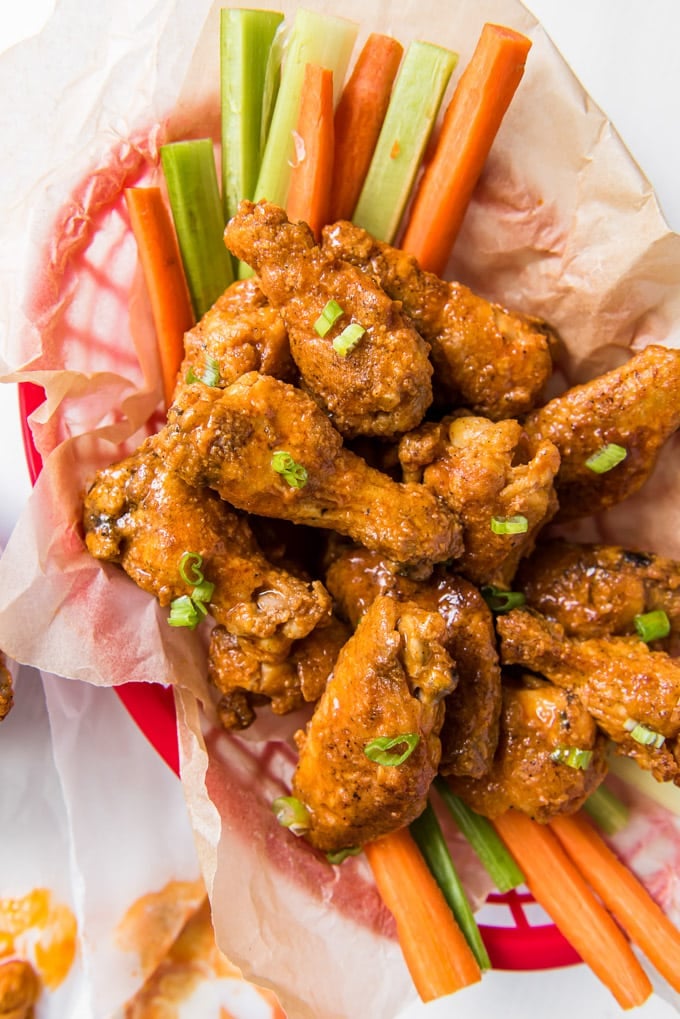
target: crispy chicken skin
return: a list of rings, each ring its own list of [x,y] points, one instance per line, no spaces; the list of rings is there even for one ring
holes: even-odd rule
[[[431,369],[428,346],[397,304],[367,275],[354,266],[317,246],[307,225],[289,222],[284,211],[269,202],[243,202],[225,229],[226,246],[259,274],[260,285],[271,303],[279,309],[289,335],[292,353],[306,387],[344,436],[369,435],[390,436],[407,431],[419,424],[432,400]],[[356,347],[344,357],[334,350],[333,341],[351,321],[366,329]],[[325,336],[319,336],[314,325],[330,300],[336,301],[344,313]]]
[[[524,593],[528,605],[561,625],[569,636],[587,637],[635,634],[635,616],[657,610],[666,611],[671,627],[670,642],[680,639],[680,563],[655,554],[599,544],[578,544],[560,540],[552,540],[539,544],[530,557],[521,563],[514,586]]]
[[[304,638],[293,643],[289,653],[282,661],[279,655],[267,656],[258,645],[230,634],[223,626],[216,626],[211,633],[209,652],[209,678],[221,695],[216,709],[224,727],[230,729],[244,729],[255,721],[255,707],[268,701],[274,714],[284,714],[298,709],[308,702],[315,702],[321,696],[341,648],[351,635],[351,628],[335,617],[327,624],[316,628]]]
[[[594,721],[573,692],[539,681],[526,686],[504,683],[498,747],[490,771],[482,778],[451,777],[449,781],[453,791],[478,813],[493,818],[512,808],[522,811],[541,823],[559,814],[575,812],[606,775],[606,738],[598,731]],[[580,769],[554,759],[552,755],[569,747],[594,752],[587,769]]]
[[[203,558],[202,573],[215,586],[209,609],[215,619],[234,635],[267,641],[271,650],[279,645],[288,650],[291,641],[307,635],[330,612],[330,598],[319,580],[310,583],[270,564],[261,554],[246,520],[212,493],[191,487],[154,453],[150,439],[134,455],[98,473],[85,498],[84,524],[87,546],[93,557],[118,563],[141,588],[153,594],[162,606],[182,595],[190,595],[193,588],[182,577],[178,566],[185,551],[195,552]]]
[[[40,995],[40,981],[34,969],[28,961],[19,959],[11,959],[0,963],[0,1019],[32,1019],[34,1012],[34,1005]]]
[[[199,384],[185,388],[168,413],[168,425],[152,439],[158,454],[191,485],[213,487],[226,500],[244,511],[335,530],[402,563],[430,563],[456,557],[462,550],[458,524],[453,514],[425,486],[396,483],[344,448],[341,437],[312,399],[298,388],[252,371],[224,390],[214,390]],[[307,472],[303,487],[294,487],[271,466],[276,451],[284,451]]]
[[[500,671],[492,616],[484,600],[476,588],[463,578],[443,570],[436,571],[428,580],[414,580],[399,573],[394,564],[365,549],[347,548],[336,555],[326,572],[326,585],[340,612],[355,626],[377,596],[388,594],[402,601],[408,601],[427,611],[439,613],[445,624],[444,647],[456,663],[458,683],[445,700],[445,717],[441,731],[442,753],[440,771],[445,774],[482,776],[490,765],[496,748],[501,701]]]
[[[574,387],[527,416],[523,425],[533,439],[552,441],[560,451],[561,464],[556,483],[560,507],[557,519],[561,521],[573,519],[599,512],[622,501],[640,488],[653,470],[662,445],[680,426],[680,350],[651,344],[630,358],[625,364],[586,383]],[[605,473],[596,473],[586,466],[586,461],[608,444],[620,444],[627,452],[626,459]]]
[[[678,765],[671,746],[680,732],[680,662],[659,651],[653,651],[637,637],[568,638],[559,624],[546,619],[533,610],[516,609],[497,618],[501,660],[503,665],[519,665],[542,675],[558,686],[574,692],[601,729],[616,743],[618,752],[633,758],[660,781],[678,778]],[[663,736],[668,741],[660,747],[638,743],[626,726],[636,722]]]
[[[494,420],[523,415],[539,403],[541,393],[552,371],[553,334],[546,324],[534,318],[511,312],[476,295],[461,283],[443,281],[432,273],[423,271],[413,257],[398,249],[374,240],[366,231],[347,222],[339,222],[323,229],[322,246],[328,254],[349,261],[368,272],[390,297],[401,302],[404,310],[431,348],[431,357],[435,370],[435,388],[440,390],[439,400],[450,406],[463,406]]]
[[[486,418],[462,414],[446,420],[438,426],[428,424],[401,439],[400,454],[407,478],[414,480],[418,475],[418,465],[423,482],[461,519],[465,551],[455,567],[477,585],[493,584],[508,587],[521,558],[531,552],[539,531],[554,515],[557,509],[554,481],[561,457],[551,441],[530,439],[516,420],[493,422]],[[527,522],[527,531],[519,533],[497,534],[492,530],[492,518],[502,519],[521,515]]]
[[[2,652],[0,652],[0,721],[7,717],[13,705],[13,689],[12,678],[6,665],[6,659]]]
[[[207,366],[214,366],[219,374],[215,384],[221,387],[228,385],[244,373],[255,370],[289,381],[295,381],[298,374],[290,352],[287,333],[279,312],[270,305],[255,278],[233,282],[192,329],[184,334],[185,354],[178,378],[178,386],[185,384],[187,374],[191,371],[197,376],[202,376]]]
[[[408,824],[424,810],[430,785],[437,772],[440,758],[439,730],[444,716],[443,697],[452,689],[452,663],[443,646],[444,624],[439,615],[389,597],[379,597],[373,602],[339,656],[332,676],[305,730],[295,734],[300,754],[292,785],[293,794],[306,806],[309,816],[308,841],[325,853],[358,846]],[[364,750],[372,740],[382,737],[392,738],[404,735],[418,738],[409,756],[399,765],[380,764],[370,759]],[[401,743],[393,752],[402,752]]]

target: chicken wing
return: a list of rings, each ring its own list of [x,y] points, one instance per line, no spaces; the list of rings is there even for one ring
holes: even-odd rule
[[[635,616],[663,609],[671,626],[670,642],[680,640],[680,563],[651,553],[628,550],[615,546],[570,543],[561,539],[538,544],[532,555],[521,564],[514,585],[524,593],[527,603],[545,616],[559,623],[569,636],[590,637],[635,634]]]
[[[263,292],[280,312],[289,334],[291,351],[307,388],[343,436],[370,435],[389,436],[409,430],[419,424],[432,400],[431,371],[428,346],[402,312],[399,304],[390,299],[373,280],[356,267],[319,248],[306,224],[289,222],[283,209],[266,202],[242,202],[236,216],[229,221],[224,236],[228,248],[257,271]],[[331,300],[340,310],[340,316],[322,336],[315,325]],[[337,349],[343,331],[350,323],[364,330],[355,346],[348,350]]]
[[[2,652],[0,652],[0,721],[7,717],[13,705],[13,689],[12,678],[6,666],[6,661]]]
[[[556,519],[563,521],[594,514],[620,502],[639,489],[653,470],[662,445],[680,426],[680,350],[651,344],[630,358],[625,364],[589,382],[574,387],[527,416],[524,423],[525,429],[534,440],[551,440],[560,451],[561,464],[556,483],[560,509]],[[618,445],[626,451],[625,460],[603,473],[597,473],[587,466],[587,461],[610,444]]]
[[[456,514],[463,528],[464,551],[455,568],[478,585],[494,584],[509,587],[520,559],[532,550],[538,533],[557,511],[557,501],[553,482],[560,465],[560,455],[551,441],[530,439],[516,420],[493,422],[488,419],[460,414],[437,426],[430,424],[404,437],[400,444],[400,454],[409,478],[415,477],[416,462],[420,457],[423,482]],[[510,527],[515,520],[520,530],[497,534],[498,527]]]
[[[492,616],[484,600],[475,587],[463,578],[444,571],[438,571],[428,580],[414,580],[398,572],[394,564],[365,549],[348,548],[337,554],[328,568],[325,579],[327,588],[334,598],[339,611],[355,626],[377,596],[388,594],[400,600],[415,604],[426,611],[439,613],[446,626],[442,644],[455,662],[458,679],[457,685],[445,698],[445,716],[441,732],[442,752],[440,771],[445,774],[482,776],[490,765],[496,748],[501,700],[500,674]]]
[[[503,687],[503,700],[498,747],[489,773],[482,778],[450,777],[449,782],[453,791],[476,812],[491,818],[498,816],[510,808],[520,810],[541,823],[558,814],[575,812],[606,776],[606,738],[599,732],[591,716],[572,692],[544,682],[532,682],[528,686],[506,683]],[[570,750],[580,752],[581,767],[570,765],[564,759]]]
[[[0,962],[0,1018],[5,1019],[32,1019],[34,1012],[34,1006],[41,993],[40,979],[32,966],[28,961],[14,958]]]
[[[379,597],[373,602],[339,656],[332,676],[306,729],[295,734],[300,754],[293,781],[293,795],[304,804],[310,821],[306,836],[316,848],[329,853],[356,846],[408,824],[424,810],[430,786],[440,761],[439,731],[444,715],[443,697],[452,689],[452,662],[441,644],[445,625],[439,615],[389,597]],[[376,740],[390,742],[388,746],[375,745]]]
[[[289,381],[295,381],[297,373],[291,354],[285,327],[278,311],[269,304],[256,280],[252,278],[234,282],[218,299],[193,328],[184,335],[185,355],[178,378],[178,387],[186,384],[187,377],[210,378],[210,383],[223,388],[248,371],[256,370]]]
[[[430,563],[455,557],[462,551],[459,526],[453,514],[425,486],[396,483],[344,448],[341,437],[312,399],[300,389],[252,371],[222,391],[199,385],[186,387],[170,409],[167,426],[152,439],[159,456],[191,485],[210,486],[232,505],[249,512],[335,530],[402,563]]]
[[[478,296],[460,283],[443,281],[434,274],[421,270],[413,257],[398,249],[377,241],[362,229],[346,222],[339,222],[323,230],[322,246],[326,252],[354,264],[368,272],[390,297],[401,302],[404,310],[431,348],[431,356],[435,369],[434,386],[441,391],[439,399],[448,406],[463,406],[494,420],[521,415],[537,405],[541,393],[552,371],[552,354],[555,338],[550,328],[540,320],[509,311]]]
[[[284,714],[298,709],[308,702],[316,702],[321,695],[341,649],[351,634],[350,628],[333,616],[328,625],[319,626],[305,637],[294,643],[286,657],[282,659],[280,655],[267,655],[259,644],[231,635],[223,626],[215,626],[211,634],[209,653],[209,678],[221,696],[216,708],[224,728],[244,729],[255,721],[255,709],[258,704],[269,702],[273,713]]]
[[[601,729],[616,743],[619,752],[634,759],[660,781],[676,779],[680,773],[673,751],[673,742],[680,731],[680,662],[659,651],[653,651],[637,637],[568,638],[559,624],[546,619],[533,610],[516,609],[496,619],[502,665],[518,665],[541,674],[557,685],[574,692]]]

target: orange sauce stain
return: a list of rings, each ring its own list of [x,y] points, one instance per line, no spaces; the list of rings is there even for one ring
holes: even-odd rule
[[[36,888],[23,897],[0,899],[0,958],[17,955],[28,958],[34,965],[42,984],[50,989],[54,989],[62,983],[68,974],[75,958],[77,942],[77,923],[74,915],[68,906],[55,900],[48,888]]]
[[[207,981],[226,978],[241,979],[240,970],[229,961],[216,945],[208,899],[204,891],[202,899],[159,964],[138,993],[125,1007],[124,1019],[156,1019],[162,1015],[163,1019],[174,1019],[182,1002],[188,999],[197,987]],[[271,1019],[287,1019],[273,993],[257,987],[257,991],[271,1006]],[[235,1019],[232,1013],[224,1006],[220,1007],[219,1019]]]

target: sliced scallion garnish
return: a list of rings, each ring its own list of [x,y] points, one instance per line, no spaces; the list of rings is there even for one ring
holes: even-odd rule
[[[186,627],[193,630],[207,616],[208,610],[207,606],[213,595],[215,585],[205,579],[201,568],[203,564],[203,558],[199,553],[187,551],[181,556],[178,571],[183,581],[193,587],[191,594],[177,597],[170,604],[170,615],[168,619],[169,625],[176,627]]]
[[[169,625],[175,627],[185,627],[193,630],[201,622],[203,615],[198,608],[199,603],[195,603],[189,595],[182,595],[175,599],[170,604],[170,614],[168,618]]]
[[[354,350],[366,331],[363,326],[356,322],[352,322],[346,326],[338,336],[333,339],[332,344],[333,348],[340,356],[345,357]]]
[[[301,489],[307,484],[308,478],[307,468],[295,461],[290,453],[284,450],[280,450],[273,453],[271,461],[271,466],[274,471],[282,476],[291,487]]]
[[[326,857],[329,863],[336,865],[341,864],[346,858],[357,855],[362,851],[361,847],[349,847],[337,851],[333,851],[326,853]]]
[[[635,616],[634,623],[636,631],[643,641],[648,642],[659,639],[663,639],[669,635],[671,628],[669,618],[664,610],[656,610]]]
[[[187,551],[182,554],[179,565],[179,573],[184,582],[190,585],[200,584],[204,582],[204,577],[201,568],[203,564],[203,558],[199,553]]]
[[[199,375],[191,366],[185,376],[186,382],[190,384],[201,381],[204,385],[214,387],[218,386],[220,381],[220,375],[219,362],[213,358],[207,356],[203,370]]]
[[[660,733],[629,717],[624,723],[624,727],[634,741],[643,746],[650,746],[659,749],[665,743],[665,737]]]
[[[528,521],[525,516],[518,514],[508,517],[501,517],[493,516],[491,519],[491,530],[496,534],[501,535],[526,533],[528,530]]]
[[[344,313],[344,311],[338,302],[334,300],[329,300],[314,324],[314,328],[319,336],[325,337],[332,327]]]
[[[554,749],[550,756],[552,760],[566,765],[574,769],[587,770],[591,762],[593,755],[593,751],[573,746],[564,746]]]
[[[310,824],[309,815],[306,806],[295,796],[282,796],[275,799],[271,805],[279,825],[288,828],[295,836],[300,836],[309,830]]]
[[[612,469],[625,459],[627,455],[627,450],[623,447],[615,443],[609,443],[588,458],[585,462],[585,466],[595,473],[605,473]]]
[[[499,588],[493,585],[486,585],[481,588],[481,593],[490,609],[497,614],[504,614],[524,604],[526,600],[524,594],[520,592],[505,590]]]
[[[398,766],[405,762],[415,749],[420,741],[419,733],[410,732],[391,737],[378,737],[369,741],[364,748],[365,755],[373,762],[388,767]],[[404,746],[402,752],[397,752],[397,748]]]

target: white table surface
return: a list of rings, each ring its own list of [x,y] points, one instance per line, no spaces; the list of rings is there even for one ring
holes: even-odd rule
[[[670,226],[680,230],[680,191],[677,186],[680,164],[680,67],[676,42],[680,34],[680,0],[532,0],[526,5],[537,15],[587,90],[614,123],[633,155],[654,186]],[[498,974],[481,989],[465,991],[453,1010],[449,1003],[408,1012],[409,1019],[461,1015],[479,1017],[500,1015],[500,1001],[505,1019],[527,1019],[550,1014],[552,1019],[563,1019],[576,1013],[601,1019],[622,1014],[588,974],[577,977],[573,969],[531,976],[531,981],[511,974]],[[0,547],[5,543],[30,491],[20,435],[16,389],[12,384],[0,386],[0,425],[3,438],[0,465]],[[8,11],[5,4],[0,22],[0,51],[39,29],[54,7],[54,0],[22,0]],[[658,1002],[643,1010],[646,1016],[668,1016],[669,1009]]]

